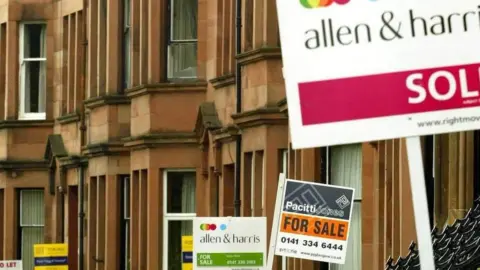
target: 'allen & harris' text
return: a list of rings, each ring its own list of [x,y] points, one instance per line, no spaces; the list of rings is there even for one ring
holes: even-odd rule
[[[476,31],[480,31],[480,6],[478,6],[476,11],[456,12],[448,14],[436,14],[429,16],[422,16],[411,9],[408,12],[408,21],[396,20],[396,14],[392,11],[386,11],[381,17],[379,25],[374,27],[364,23],[353,25],[338,24],[332,18],[320,18],[318,27],[309,29],[305,31],[305,35],[304,46],[308,49],[331,48],[337,46],[346,46],[356,44],[369,43],[377,39],[387,41],[405,38],[407,35],[413,38],[425,36],[438,36],[461,32]],[[382,31],[390,32],[390,38],[386,38]],[[386,22],[383,17],[387,12],[390,18]]]

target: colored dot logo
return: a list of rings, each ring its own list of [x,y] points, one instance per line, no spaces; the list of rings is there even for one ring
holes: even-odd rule
[[[216,230],[217,226],[214,224],[201,224],[200,227],[201,230],[204,231],[212,231]]]
[[[341,5],[342,5],[346,4],[350,2],[350,0],[300,0],[300,4],[301,3],[303,7],[310,9],[315,8],[327,7],[334,3]]]
[[[215,231],[217,229],[217,225],[213,224],[201,224],[200,227],[201,230],[204,231]],[[227,228],[226,224],[221,224],[218,228],[223,231],[227,229]]]

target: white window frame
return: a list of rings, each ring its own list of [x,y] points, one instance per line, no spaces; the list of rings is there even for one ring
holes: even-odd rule
[[[163,248],[162,253],[163,259],[162,261],[163,269],[168,269],[168,253],[169,221],[193,221],[196,216],[196,213],[168,213],[168,204],[167,206],[168,201],[167,197],[168,187],[168,172],[194,172],[196,176],[195,179],[196,182],[197,173],[196,169],[192,168],[180,168],[178,169],[167,169],[163,171],[163,216]],[[197,187],[195,184],[195,194]]]
[[[40,98],[39,103],[44,102],[44,107],[46,110],[46,81],[47,75],[46,60],[47,48],[46,35],[48,24],[44,21],[26,21],[20,23],[19,28],[19,120],[46,120],[46,112],[38,113],[29,113],[25,112],[25,79],[24,81],[25,73],[25,67],[24,62],[31,62],[35,61],[40,62],[45,62],[45,68],[44,72],[45,76],[43,82],[45,85],[40,89],[44,91],[38,95],[42,96],[43,93],[43,101]],[[45,57],[41,58],[24,58],[24,40],[25,26],[32,24],[41,24],[45,26]]]
[[[168,16],[169,16],[169,21],[170,25],[169,28],[168,43],[167,48],[167,78],[170,79],[195,79],[199,76],[185,77],[178,77],[172,76],[172,72],[170,68],[171,54],[171,49],[172,45],[181,44],[194,44],[198,46],[198,36],[197,39],[192,39],[178,40],[173,38],[174,20],[173,16],[175,1],[177,0],[168,0],[170,5],[170,8]],[[198,20],[196,24],[197,28],[198,28]],[[198,68],[198,65],[195,65],[195,68]],[[197,0],[197,4],[198,4],[198,0]],[[198,59],[198,55],[197,53],[197,57]]]

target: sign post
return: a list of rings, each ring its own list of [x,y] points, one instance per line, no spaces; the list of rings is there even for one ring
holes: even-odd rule
[[[291,1],[277,0],[277,5],[288,106],[290,129],[293,149],[329,146],[401,138],[406,138],[416,228],[421,266],[425,270],[435,269],[425,188],[419,136],[473,130],[477,129],[480,122],[480,54],[476,53],[480,44],[478,7],[474,1],[426,0],[378,1],[359,0],[355,1],[347,0],[317,1],[301,0]]]
[[[406,144],[410,176],[411,190],[413,203],[416,231],[417,229],[417,240],[420,253],[420,263],[421,269],[436,269],[434,261],[430,227],[429,215],[424,213],[429,213],[428,208],[428,203],[426,195],[426,190],[425,186],[423,160],[421,150],[420,137],[410,137],[406,139]]]
[[[279,224],[280,220],[281,206],[283,199],[284,190],[286,178],[285,174],[280,173],[278,183],[276,197],[274,212],[272,225],[269,246],[268,253],[267,266],[266,270],[272,270],[273,265],[276,246],[276,240],[278,236],[278,232]]]
[[[1,261],[0,259],[0,270],[23,270],[22,260],[5,260]]]
[[[194,219],[193,244],[193,262],[194,270],[229,270],[243,268],[247,268],[264,269],[266,261],[266,247],[267,243],[266,236],[266,217],[198,217]]]

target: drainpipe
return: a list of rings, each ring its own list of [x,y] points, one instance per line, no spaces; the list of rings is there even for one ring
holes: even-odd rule
[[[83,44],[83,51],[82,53],[85,61],[87,56],[88,37],[87,36],[87,14],[88,0],[83,0],[82,18],[83,20],[82,26]],[[85,110],[83,103],[79,105],[80,123],[80,135],[81,147],[85,146],[86,141],[85,139],[86,135]],[[81,92],[80,96],[82,101],[85,100],[86,94],[86,86],[87,64],[83,60],[83,73],[81,77],[80,86]]]
[[[78,256],[78,264],[79,270],[84,270],[84,220],[85,216],[84,209],[84,168],[83,164],[81,163],[78,169],[79,169],[79,183],[78,181],[79,187],[79,194],[78,198],[79,202],[79,213],[78,218],[79,234],[78,251],[79,249]]]
[[[234,216],[240,216],[240,208],[241,204],[240,195],[241,160],[242,144],[242,136],[238,134],[236,141],[236,154],[234,188],[235,191],[234,196]],[[241,66],[237,58],[236,61],[236,71],[235,75],[236,87],[236,114],[241,113],[242,109],[242,96],[241,73]],[[236,56],[241,55],[241,24],[242,0],[236,0],[236,39]]]
[[[78,183],[79,186],[78,190],[79,194],[78,199],[79,210],[78,217],[78,228],[79,232],[78,237],[78,270],[84,270],[84,221],[85,217],[84,208],[84,167],[82,162],[80,159],[80,164],[78,168],[79,172],[78,178],[79,176]],[[88,0],[83,0],[82,14],[83,24],[82,22],[83,48],[83,53],[84,61],[87,57],[88,36],[87,38],[87,24]],[[80,119],[80,147],[83,147],[86,143],[86,133],[85,112],[85,108],[82,102],[80,106]],[[81,93],[80,95],[82,101],[85,100],[86,94],[86,82],[87,68],[86,61],[83,62],[83,75],[80,84]]]

